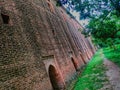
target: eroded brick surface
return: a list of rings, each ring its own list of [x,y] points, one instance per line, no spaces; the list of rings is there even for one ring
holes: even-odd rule
[[[64,9],[59,7],[54,6],[54,1],[51,0],[52,10],[51,9],[48,4],[47,0],[0,0],[0,90],[52,90],[53,87],[54,89],[54,82],[51,82],[50,77],[51,79],[53,78],[57,80],[54,80],[59,89],[63,89],[75,75],[76,72],[75,67],[71,59],[72,58],[73,58],[76,65],[76,68],[79,69],[85,62],[87,63],[92,56],[94,52],[93,49],[94,48],[91,43],[88,42],[91,40],[85,40],[84,36],[82,35],[81,34],[78,30],[80,27],[82,31],[82,26],[78,24],[78,22],[67,15]],[[9,23],[7,24],[4,23],[1,14],[3,14],[9,16]],[[52,74],[56,77],[54,78],[49,76],[50,72],[49,66],[51,65],[55,68]]]

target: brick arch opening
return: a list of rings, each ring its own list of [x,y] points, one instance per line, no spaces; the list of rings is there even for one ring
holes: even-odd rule
[[[49,68],[49,74],[51,85],[52,83],[53,90],[60,90],[64,87],[61,86],[63,85],[62,80],[59,73],[57,72],[56,68],[52,65],[50,65]]]
[[[71,60],[74,66],[76,71],[77,71],[77,65],[74,59],[72,57]]]

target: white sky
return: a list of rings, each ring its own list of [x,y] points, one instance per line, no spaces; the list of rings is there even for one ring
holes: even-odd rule
[[[75,15],[75,17],[82,26],[84,26],[88,24],[88,20],[80,20],[79,17],[80,19],[80,14],[78,12],[74,11],[70,11],[71,13],[71,15],[72,13],[74,17]]]
[[[85,20],[80,20],[79,17],[80,19],[80,14],[74,10],[70,10],[70,13],[74,15],[72,16],[75,16],[76,20],[78,20],[78,21],[83,27],[88,24],[88,20],[87,19]],[[68,5],[67,4],[63,6],[65,7],[66,9]]]

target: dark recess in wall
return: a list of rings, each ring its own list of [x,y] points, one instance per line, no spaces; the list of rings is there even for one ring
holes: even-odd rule
[[[1,14],[3,21],[4,24],[9,24],[9,16],[4,14]]]

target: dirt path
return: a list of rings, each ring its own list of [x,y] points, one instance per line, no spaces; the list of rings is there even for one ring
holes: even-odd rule
[[[107,70],[106,75],[108,76],[108,80],[109,80],[111,85],[109,85],[113,88],[110,90],[120,90],[120,68],[116,65],[110,61],[106,59],[104,59],[104,65],[106,66]],[[108,90],[110,89],[106,89],[104,90]]]

